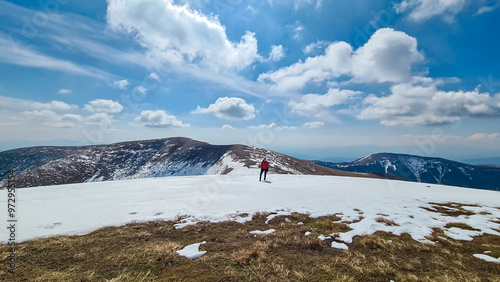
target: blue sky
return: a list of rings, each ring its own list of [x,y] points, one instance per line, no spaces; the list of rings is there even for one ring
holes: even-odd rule
[[[500,156],[500,70],[498,66],[500,41],[497,30],[500,16],[500,0],[420,0],[386,1],[270,0],[266,1],[178,0],[132,0],[82,1],[66,0],[0,1],[0,149],[46,144],[61,145],[95,144],[176,136],[185,136],[216,144],[240,143],[262,147],[304,158],[355,158],[382,151],[461,159]]]

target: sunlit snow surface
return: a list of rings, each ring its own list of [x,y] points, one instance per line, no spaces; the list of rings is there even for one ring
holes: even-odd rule
[[[430,188],[424,184],[389,180],[329,176],[283,175],[269,175],[270,183],[259,182],[256,175],[185,176],[114,181],[17,189],[16,194],[17,242],[58,235],[76,235],[85,234],[102,227],[123,225],[133,222],[182,219],[178,228],[201,221],[219,222],[229,220],[244,222],[250,220],[255,212],[274,212],[285,215],[293,212],[310,213],[312,217],[335,214],[350,226],[351,231],[337,234],[324,234],[347,244],[351,243],[354,236],[372,234],[377,231],[384,231],[396,234],[409,233],[416,241],[429,242],[425,237],[431,234],[434,227],[443,228],[447,236],[461,240],[470,240],[475,236],[487,233],[499,236],[500,224],[494,223],[500,219],[500,192],[435,185]],[[423,209],[432,207],[431,202],[438,203],[453,202],[478,205],[461,207],[474,212],[471,216],[449,216]],[[454,227],[444,228],[446,224],[460,222],[469,225],[474,231]],[[0,205],[7,209],[7,191],[0,190]],[[8,229],[3,228],[0,235],[2,242],[6,242]],[[0,220],[7,223],[7,211],[0,214]],[[396,223],[390,226],[380,221],[380,217]]]

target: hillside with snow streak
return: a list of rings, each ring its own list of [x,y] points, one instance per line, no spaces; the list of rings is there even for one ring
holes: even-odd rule
[[[265,156],[270,163],[270,172],[284,174],[335,175],[380,178],[395,178],[384,174],[355,173],[340,171],[314,164],[275,152],[260,148],[242,145],[215,145],[183,137],[135,141],[104,145],[73,147],[36,147],[11,150],[0,153],[0,188],[6,182],[6,171],[16,169],[17,187],[29,187],[76,183],[172,176],[234,174],[252,174]]]
[[[313,217],[335,215],[352,229],[343,233],[323,234],[325,238],[331,237],[332,243],[349,245],[355,236],[371,234],[377,231],[383,231],[399,235],[407,232],[414,240],[429,243],[433,228],[441,228],[449,239],[470,240],[475,236],[486,234],[500,236],[500,193],[496,192],[435,185],[431,185],[391,180],[329,176],[283,175],[270,175],[268,182],[258,182],[258,175],[235,175],[168,177],[75,184],[29,188],[17,190],[19,227],[17,237],[19,242],[60,235],[82,235],[107,226],[121,226],[132,222],[163,221],[179,220],[175,227],[180,228],[203,221],[217,222],[226,221],[246,222],[252,219],[252,215],[258,212],[271,212],[270,218],[295,212],[309,214]],[[6,206],[6,193],[0,193],[0,205]],[[471,230],[456,227],[457,223],[467,224]],[[5,212],[0,219],[6,222]]]
[[[390,174],[401,178],[410,181],[433,184],[440,184],[454,186],[493,190],[500,190],[500,168],[495,166],[478,166],[461,163],[441,158],[427,157],[413,155],[386,153],[379,153],[370,155],[352,162],[336,163],[317,161],[312,161],[314,163],[338,170],[353,172],[360,172],[381,173]]]

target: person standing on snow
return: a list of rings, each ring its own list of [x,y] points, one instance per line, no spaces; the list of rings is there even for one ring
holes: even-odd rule
[[[266,180],[267,172],[268,172],[269,164],[266,159],[267,158],[264,158],[260,165],[261,169],[259,180],[260,182],[261,180],[263,172],[264,174],[264,181]]]

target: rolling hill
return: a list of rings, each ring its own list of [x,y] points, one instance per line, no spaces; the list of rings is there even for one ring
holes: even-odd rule
[[[15,168],[17,179],[17,188],[28,187],[67,184],[89,182],[169,176],[239,174],[253,174],[257,175],[260,162],[266,156],[270,164],[270,173],[279,174],[336,175],[343,176],[382,178],[398,178],[389,175],[381,174],[347,172],[328,168],[265,149],[242,145],[216,145],[181,137],[125,142],[106,145],[102,145],[75,147],[38,147],[24,148],[0,152],[0,169],[3,173],[2,180],[5,184],[6,172]]]

